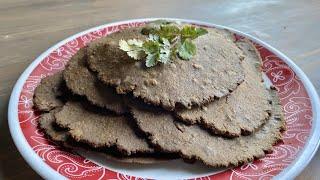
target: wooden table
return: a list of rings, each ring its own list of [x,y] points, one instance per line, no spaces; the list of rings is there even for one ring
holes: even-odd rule
[[[27,165],[18,152],[11,139],[8,128],[7,119],[7,104],[14,83],[23,71],[38,55],[57,42],[73,34],[98,25],[114,21],[136,18],[151,17],[173,17],[195,19],[211,22],[232,27],[253,35],[265,41],[286,54],[300,66],[312,81],[319,93],[320,87],[320,0],[281,0],[263,1],[251,0],[245,1],[237,0],[233,1],[213,0],[194,1],[188,0],[183,1],[163,0],[151,1],[145,0],[137,1],[131,0],[126,2],[119,0],[99,1],[101,0],[80,0],[74,1],[64,0],[0,0],[0,114],[1,137],[0,154],[0,179],[41,179],[38,175]],[[320,179],[320,153],[318,152],[312,161],[297,179]]]

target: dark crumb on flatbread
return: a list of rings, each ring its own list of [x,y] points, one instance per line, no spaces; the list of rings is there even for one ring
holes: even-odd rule
[[[236,44],[243,50],[245,57],[242,63],[245,74],[245,80],[240,86],[229,95],[206,105],[202,107],[196,107],[190,110],[182,109],[175,112],[178,119],[189,124],[199,124],[207,129],[212,133],[228,137],[237,137],[241,135],[248,135],[260,128],[269,118],[272,107],[269,92],[263,82],[261,68],[261,59],[253,44],[248,41],[241,41]]]
[[[148,111],[131,107],[132,113],[139,127],[148,137],[150,142],[165,152],[170,152],[179,153],[184,159],[196,159],[201,161],[208,166],[217,167],[226,167],[234,165],[235,166],[252,161],[256,158],[265,156],[265,152],[270,151],[273,145],[281,139],[281,132],[285,126],[285,122],[280,104],[275,90],[271,90],[273,107],[270,118],[258,131],[248,136],[242,136],[232,139],[209,135],[211,134],[196,125],[188,126],[174,120],[173,116],[167,113]]]
[[[135,154],[131,156],[124,156],[120,153],[119,153],[115,147],[98,149],[95,149],[85,144],[76,142],[70,138],[70,135],[67,129],[63,129],[58,127],[55,123],[54,113],[60,111],[60,109],[56,109],[46,113],[42,114],[38,120],[39,124],[39,128],[45,133],[47,137],[56,143],[72,151],[76,148],[80,148],[101,153],[103,153],[106,159],[108,159],[123,163],[149,164],[164,162],[172,159],[176,159],[177,155],[173,154],[153,153],[144,154],[142,153]]]
[[[119,40],[123,39],[125,40],[134,38],[139,39],[147,38],[140,33],[141,28],[130,28],[122,31],[111,34],[106,37],[91,43],[88,47],[88,63],[90,68],[98,74],[99,79],[108,85],[114,86],[119,94],[125,94],[132,92],[134,96],[144,100],[147,103],[161,106],[168,110],[174,110],[177,106],[188,108],[192,106],[199,106],[219,98],[227,95],[238,87],[244,79],[244,73],[240,63],[243,58],[242,51],[235,45],[233,34],[225,30],[212,29],[208,29],[209,33],[194,40],[197,48],[197,53],[194,58],[189,61],[174,59],[172,63],[164,65],[163,64],[150,68],[146,68],[143,61],[136,61],[127,56],[126,52],[119,49]]]
[[[40,84],[35,89],[33,101],[35,109],[39,110],[40,111],[47,111],[47,112],[57,107],[61,107],[63,105],[63,101],[59,98],[58,97],[63,95],[62,87],[61,86],[63,85],[63,81],[62,72],[59,72],[55,74],[47,77],[41,80]]]
[[[86,143],[95,148],[108,147],[116,146],[118,150],[127,155],[138,153],[152,153],[154,150],[148,146],[146,140],[137,136],[134,131],[130,126],[127,117],[123,116],[116,116],[108,114],[103,114],[87,110],[80,102],[74,102],[70,101],[65,104],[60,111],[55,114],[56,122],[59,126],[69,129],[70,136],[77,141],[80,142]]]
[[[89,71],[86,65],[87,60],[86,51],[86,47],[79,50],[71,59],[67,65],[65,70],[63,74],[64,79],[68,88],[75,94],[86,97],[92,104],[105,108],[118,114],[122,114],[126,112],[125,106],[124,106],[122,101],[122,97],[115,92],[114,88],[108,87],[100,82],[98,80],[93,72]]]

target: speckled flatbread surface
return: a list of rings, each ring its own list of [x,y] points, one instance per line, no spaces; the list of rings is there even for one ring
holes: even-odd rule
[[[36,109],[42,111],[49,111],[57,107],[61,107],[64,103],[58,98],[57,97],[61,96],[63,93],[61,89],[62,83],[63,85],[63,79],[62,72],[59,72],[53,75],[49,76],[48,76],[41,80],[40,84],[36,87],[34,94],[33,102]]]
[[[99,82],[97,78],[93,73],[94,72],[89,71],[86,65],[87,56],[86,55],[86,47],[79,50],[71,59],[67,65],[63,75],[66,85],[73,93],[79,95],[84,96],[93,104],[105,108],[118,114],[121,114],[125,112],[125,107],[122,102],[122,97],[119,95],[117,95],[114,89],[103,84]]]
[[[55,114],[56,123],[60,126],[64,128],[68,128],[70,134],[76,141],[85,143],[95,148],[110,147],[114,146],[120,151],[124,154],[128,155],[138,153],[151,153],[155,150],[149,147],[145,139],[138,137],[130,125],[128,119],[124,116],[118,116],[107,114],[103,114],[95,112],[85,109],[83,105],[79,102],[70,101],[65,104],[62,108],[63,109]]]
[[[229,95],[202,107],[197,107],[190,110],[184,110],[176,111],[176,116],[181,120],[190,124],[199,124],[207,128],[212,133],[225,136],[236,137],[242,134],[249,134],[255,131],[265,123],[269,117],[271,110],[271,102],[269,92],[263,82],[261,68],[261,59],[253,44],[248,41],[241,41],[236,44],[243,50],[245,57],[242,63],[243,69],[244,67],[245,78],[244,82],[235,90]]]
[[[119,49],[119,40],[124,39],[143,39],[147,38],[140,33],[141,28],[131,28],[118,32],[114,33],[92,43],[88,47],[88,63],[90,68],[98,73],[100,80],[109,85],[115,86],[117,92],[123,94],[133,92],[133,95],[142,99],[148,103],[161,106],[169,110],[173,110],[178,106],[187,107],[189,108],[194,105],[200,105],[213,100],[227,95],[235,89],[244,80],[244,73],[240,63],[243,58],[242,51],[235,45],[233,34],[224,30],[212,29],[208,29],[209,33],[194,40],[197,50],[197,54],[189,61],[174,59],[172,64],[158,65],[151,68],[146,68],[143,61],[136,61],[127,56],[126,52]]]
[[[132,113],[140,129],[149,135],[149,141],[163,150],[163,151],[180,153],[183,158],[190,159],[196,159],[202,161],[204,164],[215,167],[224,166],[237,165],[251,161],[255,158],[261,157],[265,155],[265,151],[271,150],[273,144],[274,144],[281,139],[281,131],[284,127],[285,123],[282,112],[280,103],[275,91],[272,91],[272,100],[273,106],[270,118],[260,130],[248,136],[242,136],[232,139],[209,135],[211,134],[196,125],[188,126],[174,120],[173,116],[170,114],[157,111],[156,112],[135,108],[131,108]]]

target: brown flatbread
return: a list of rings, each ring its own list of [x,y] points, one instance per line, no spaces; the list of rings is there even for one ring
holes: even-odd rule
[[[62,72],[59,72],[51,76],[46,77],[42,79],[40,84],[36,87],[34,94],[33,102],[36,109],[42,111],[49,111],[57,107],[62,107],[63,103],[60,98],[56,98],[64,93],[61,90],[61,86],[63,83]]]
[[[108,85],[115,86],[118,93],[123,94],[133,91],[133,95],[142,99],[146,102],[156,105],[160,105],[169,110],[173,110],[177,105],[189,108],[194,105],[201,105],[209,101],[213,101],[215,97],[219,98],[229,94],[232,91],[243,81],[244,77],[243,69],[240,63],[243,58],[242,51],[234,44],[234,36],[226,30],[208,29],[209,33],[194,40],[197,48],[197,53],[193,59],[189,61],[185,61],[176,59],[171,63],[165,65],[161,64],[151,68],[146,68],[143,61],[136,61],[127,56],[126,52],[119,49],[119,40],[124,39],[143,39],[147,38],[140,33],[141,28],[130,28],[120,32],[114,33],[104,38],[94,42],[88,46],[88,63],[90,68],[98,73],[99,79]]]
[[[103,114],[87,110],[83,106],[80,102],[73,102],[71,101],[66,103],[60,111],[55,114],[56,122],[58,125],[64,128],[68,128],[70,134],[75,141],[85,143],[95,148],[113,147],[114,146],[125,155],[129,155],[137,153],[152,153],[154,150],[148,146],[147,142],[144,139],[137,136],[130,125],[128,119],[124,116],[118,116]]]
[[[93,104],[105,108],[118,114],[121,114],[125,112],[125,107],[122,102],[122,97],[115,92],[114,88],[108,87],[100,83],[94,74],[87,69],[86,64],[86,58],[87,60],[86,51],[86,47],[79,50],[71,59],[68,64],[63,74],[64,79],[68,88],[74,93],[78,95],[84,96]]]
[[[54,142],[62,143],[67,141],[69,135],[67,130],[55,127],[55,119],[54,114],[59,111],[60,111],[60,108],[59,108],[51,111],[50,112],[41,114],[39,120],[38,119],[39,124],[39,128],[43,130],[47,136],[49,136],[51,140],[56,141]]]
[[[196,125],[187,126],[180,122],[176,122],[170,114],[157,111],[157,112],[148,111],[132,107],[131,110],[139,128],[147,134],[151,143],[166,152],[171,152],[180,153],[183,158],[190,159],[196,159],[202,161],[204,164],[215,167],[237,165],[251,161],[255,158],[261,157],[265,155],[265,151],[269,151],[276,142],[281,139],[281,130],[284,130],[285,123],[279,100],[275,91],[271,91],[273,106],[270,118],[260,130],[248,136],[242,136],[231,139],[215,136],[213,136],[206,131],[200,128]]]
[[[263,125],[267,120],[272,107],[271,106],[270,95],[263,82],[261,70],[261,59],[253,44],[248,41],[243,41],[236,44],[244,51],[245,58],[242,64],[245,74],[245,80],[241,85],[229,95],[202,107],[197,107],[190,110],[181,110],[176,112],[176,116],[183,121],[189,124],[200,124],[205,127],[211,132],[225,136],[236,137],[242,134],[249,134],[251,133]]]
[[[50,139],[67,148],[68,149],[81,148],[81,145],[80,145],[75,142],[71,142],[71,145],[70,143],[69,134],[68,130],[63,129],[59,129],[55,127],[55,122],[54,113],[55,113],[60,110],[53,110],[48,113],[42,114],[39,119],[39,126]],[[108,159],[123,163],[127,163],[146,164],[150,164],[164,162],[169,160],[173,158],[171,157],[153,157],[153,155],[152,154],[148,154],[144,156],[132,156],[134,157],[126,156],[128,157],[123,156],[123,157],[110,154],[109,152],[105,152],[104,155],[106,159]]]

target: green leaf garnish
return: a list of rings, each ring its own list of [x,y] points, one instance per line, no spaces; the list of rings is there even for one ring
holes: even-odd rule
[[[160,48],[160,52],[159,59],[158,61],[165,64],[169,62],[170,62],[171,52],[171,45],[169,41],[170,40],[168,40],[164,38],[160,39],[162,40],[162,44]]]
[[[119,40],[119,46],[121,50],[126,51],[129,56],[136,60],[140,60],[146,57],[146,61],[145,65],[148,67],[152,67],[160,63],[165,64],[172,61],[170,60],[177,56],[183,60],[190,60],[196,53],[196,47],[192,40],[198,37],[208,33],[208,31],[204,28],[187,25],[183,26],[182,28],[176,24],[167,21],[159,20],[149,24],[141,30],[141,34],[148,35],[148,39],[143,41],[135,39],[126,40]]]
[[[141,33],[145,35],[149,35],[151,34],[156,35],[160,37],[168,39],[171,42],[180,35],[180,30],[177,26],[171,25],[161,25],[158,27],[146,27],[142,29]]]
[[[181,37],[182,41],[189,38],[193,40],[194,39],[198,37],[208,33],[208,31],[207,30],[203,28],[199,28],[194,26],[184,26],[181,31]]]
[[[184,60],[190,60],[196,53],[196,47],[193,42],[189,39],[186,39],[181,45],[178,50],[178,53],[179,57],[180,57]]]
[[[128,56],[132,57],[133,59],[137,60],[141,59],[144,55],[143,50],[142,52],[143,41],[135,39],[131,39],[127,41],[123,40],[120,40],[119,43],[119,48],[122,50],[127,52]]]
[[[145,52],[147,55],[150,54],[158,53],[160,50],[160,43],[158,41],[154,40],[147,40],[149,41],[145,41],[143,44],[143,48]]]
[[[180,30],[177,26],[171,25],[161,25],[159,30],[155,31],[155,35],[156,34],[161,37],[164,38],[168,39],[171,43],[173,39],[174,39],[180,35]]]
[[[148,54],[146,58],[146,65],[145,63],[146,67],[152,67],[156,65],[157,65],[158,61],[156,60],[160,58],[159,57],[158,55],[160,54]]]
[[[164,64],[169,62],[170,60],[170,56],[171,50],[170,52],[171,45],[169,41],[167,39],[163,38],[159,38],[159,36],[155,35],[150,35],[149,38],[143,45],[144,51],[146,55],[147,53],[146,62],[146,66],[149,67],[155,66],[158,62],[164,63]]]

